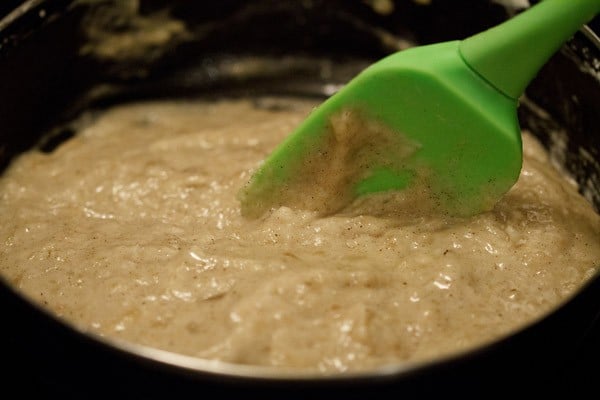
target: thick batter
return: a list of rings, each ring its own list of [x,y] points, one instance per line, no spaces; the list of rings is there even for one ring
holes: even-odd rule
[[[305,117],[314,105],[310,102],[259,99],[222,102],[159,102],[125,105],[110,110],[82,128],[78,135],[49,154],[33,151],[18,158],[0,179],[0,272],[3,278],[37,302],[83,330],[184,354],[236,363],[292,368],[330,373],[364,370],[390,363],[425,360],[476,346],[504,335],[544,315],[573,294],[600,267],[600,218],[570,183],[552,168],[542,147],[529,136],[524,135],[525,159],[520,181],[491,211],[468,219],[414,215],[408,198],[398,202],[388,196],[364,198],[330,216],[282,207],[255,219],[242,218],[237,194],[261,160]]]

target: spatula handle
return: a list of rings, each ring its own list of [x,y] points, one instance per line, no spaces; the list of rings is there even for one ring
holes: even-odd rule
[[[600,11],[600,0],[544,0],[511,19],[493,28],[463,40],[460,44],[460,53],[467,64],[496,88],[508,96],[517,99],[542,67],[557,50],[578,30]]]

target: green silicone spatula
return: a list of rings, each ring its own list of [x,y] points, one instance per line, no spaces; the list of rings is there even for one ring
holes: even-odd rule
[[[427,188],[431,197],[445,212],[456,215],[470,215],[489,209],[517,181],[522,163],[521,132],[517,117],[518,100],[529,83],[548,60],[576,31],[600,12],[600,0],[545,0],[498,26],[463,40],[416,47],[395,53],[368,67],[340,90],[320,105],[265,159],[239,194],[244,216],[259,216],[273,207],[284,205],[295,206],[304,198],[309,206],[320,211],[333,211],[358,196],[393,190],[405,191],[416,185]],[[341,143],[344,150],[335,150]],[[354,120],[344,116],[355,115]]]

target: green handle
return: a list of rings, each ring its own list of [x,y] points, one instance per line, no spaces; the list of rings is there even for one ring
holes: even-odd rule
[[[600,11],[600,0],[544,0],[533,7],[500,25],[466,39],[460,43],[460,53],[467,64],[491,84],[506,95],[515,99],[519,98],[527,86],[550,57],[578,30]]]

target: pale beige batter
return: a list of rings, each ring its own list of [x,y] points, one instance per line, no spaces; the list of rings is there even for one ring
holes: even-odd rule
[[[520,180],[492,211],[469,219],[415,216],[408,205],[385,196],[362,200],[331,216],[282,207],[256,219],[243,219],[236,195],[260,161],[307,115],[314,103],[282,100],[273,108],[268,98],[252,102],[243,100],[208,104],[200,102],[160,102],[126,105],[108,111],[51,154],[32,151],[18,158],[0,181],[0,272],[4,279],[66,320],[85,330],[183,354],[238,363],[297,368],[328,373],[363,370],[391,363],[424,360],[470,348],[503,335],[544,315],[574,293],[600,267],[600,218],[568,182],[551,167],[542,148],[526,134],[524,167]]]

